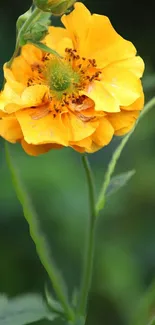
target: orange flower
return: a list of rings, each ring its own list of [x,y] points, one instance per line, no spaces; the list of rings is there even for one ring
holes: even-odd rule
[[[109,143],[114,135],[123,135],[131,130],[144,104],[144,97],[140,79],[143,73],[144,67],[143,59],[136,55],[136,50],[132,43],[124,39],[116,33],[107,17],[90,13],[82,3],[76,3],[75,8],[69,15],[65,15],[61,18],[65,28],[55,27],[49,27],[49,33],[43,42],[59,53],[60,57],[54,56],[28,44],[23,47],[20,56],[14,59],[11,69],[4,65],[4,71],[6,83],[0,97],[1,118],[0,123],[0,135],[12,143],[19,141],[26,152],[32,155],[37,155],[54,148],[59,148],[63,146],[69,146],[80,152],[95,152]]]

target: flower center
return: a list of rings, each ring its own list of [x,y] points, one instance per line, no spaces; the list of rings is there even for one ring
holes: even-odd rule
[[[70,64],[79,75],[80,76],[78,84],[76,86],[77,90],[80,90],[87,89],[88,86],[95,80],[100,80],[100,76],[101,72],[97,67],[96,60],[94,59],[88,59],[84,57],[80,57],[75,49],[67,48],[65,50],[66,53],[65,60],[69,62]]]
[[[73,85],[74,85],[79,82],[79,74],[74,71],[71,66],[71,65],[65,62],[63,62],[59,59],[51,59],[47,64],[46,69],[46,76],[45,76],[51,90],[52,91],[60,93],[62,93],[65,91],[69,91],[69,92],[73,90]]]
[[[51,71],[48,71],[49,75],[48,80],[49,78],[49,83],[51,91],[52,90],[59,91],[63,91],[67,89],[70,85],[71,82],[70,77],[69,71],[66,71],[60,62],[60,65],[59,62],[56,62],[50,66],[49,69]]]
[[[31,66],[32,71],[32,75],[27,81],[27,87],[37,84],[43,84],[48,86],[50,91],[50,95],[46,99],[46,106],[45,103],[45,99],[43,96],[42,104],[41,108],[42,114],[48,114],[48,112],[52,111],[55,118],[56,114],[62,111],[67,107],[78,114],[80,114],[80,118],[82,118],[81,111],[85,111],[89,108],[93,107],[94,103],[91,99],[89,101],[87,96],[80,92],[84,90],[87,91],[92,84],[92,87],[95,80],[101,81],[101,70],[98,69],[95,59],[80,57],[75,49],[65,48],[65,54],[63,59],[58,58],[54,56],[47,52],[42,58],[42,62],[38,63],[34,62]],[[48,109],[47,106],[47,101],[48,103]]]

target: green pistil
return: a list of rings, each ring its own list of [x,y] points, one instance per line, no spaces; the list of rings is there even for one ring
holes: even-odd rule
[[[71,66],[65,62],[63,63],[61,60],[55,59],[53,60],[52,60],[48,63],[46,73],[46,78],[48,82],[50,88],[56,95],[57,93],[57,97],[61,97],[62,94],[63,96],[63,92],[67,93],[71,93],[76,88],[76,84],[78,84],[80,78],[78,73],[73,70]]]
[[[60,92],[64,91],[70,87],[71,82],[70,77],[67,73],[65,74],[63,70],[59,69],[60,70],[55,69],[54,68],[51,76],[50,79],[50,89],[56,91]]]

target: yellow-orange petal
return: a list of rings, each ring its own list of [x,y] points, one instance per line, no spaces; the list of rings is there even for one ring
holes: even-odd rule
[[[38,85],[38,84],[28,87],[25,88],[21,95],[22,96],[17,95],[10,86],[6,83],[3,93],[2,94],[2,98],[0,95],[0,109],[10,114],[11,113],[15,112],[20,109],[23,108],[34,106],[38,106],[43,104],[47,102],[49,98],[49,89],[47,86],[43,85]]]
[[[63,38],[58,44],[57,42],[57,46],[55,48],[58,53],[63,57],[64,57],[66,53],[65,54],[65,49],[67,48],[71,48],[69,49],[73,48],[73,44],[71,39],[69,38]]]
[[[0,118],[7,117],[8,117],[8,114],[3,111],[0,110]]]
[[[128,70],[119,68],[114,65],[111,66],[107,67],[103,70],[102,78],[102,82],[106,90],[110,93],[119,101],[119,105],[122,106],[127,106],[133,103],[136,99],[140,97],[141,93],[141,84],[140,80],[136,77]]]
[[[108,145],[112,138],[114,133],[114,129],[113,127],[107,118],[104,117],[99,120],[99,125],[96,130],[93,134],[92,136],[92,140],[96,145],[100,147],[104,147],[104,146]],[[117,114],[119,114],[118,112]],[[114,113],[113,115],[115,115]]]
[[[14,104],[19,103],[17,104],[20,108],[19,104],[22,104],[20,95],[15,92],[11,86],[7,83],[6,83],[4,87],[4,89],[1,93],[0,96],[0,110],[4,111],[4,112],[6,111],[7,112],[6,108],[9,103],[16,103]]]
[[[68,132],[69,140],[70,142],[80,141],[91,135],[95,130],[97,127],[99,122],[97,121],[92,121],[94,120],[87,122],[83,121],[77,116],[71,113],[67,113],[69,114],[63,114],[62,117],[63,122],[66,129],[66,132]]]
[[[71,145],[72,148],[76,151],[80,153],[84,153],[85,152],[85,148],[83,147],[81,147],[77,145]]]
[[[86,148],[90,148],[92,141],[91,136],[88,137],[83,139],[79,141],[71,141],[69,142],[69,146],[72,146],[74,149],[75,147],[82,148],[77,151],[82,150],[82,151],[79,152],[87,151],[86,150]]]
[[[137,111],[121,111],[121,112],[116,114],[112,114],[107,117],[110,122],[112,125],[115,131],[114,132],[115,135],[119,135],[120,136],[125,134],[129,132],[133,127],[135,123],[137,118],[138,118],[139,112]]]
[[[14,143],[20,140],[23,136],[20,125],[19,124],[15,116],[7,116],[9,117],[5,117],[0,120],[0,136],[7,140],[8,141],[12,143]]]
[[[130,42],[121,37],[115,30],[112,25],[108,17],[101,15],[93,14],[91,18],[89,29],[86,40],[84,46],[84,55],[91,58],[95,58],[99,67],[102,68],[111,63],[120,60],[126,59],[135,56],[136,52],[134,45]],[[85,22],[80,20],[81,27]],[[78,29],[78,24],[77,27]]]
[[[90,136],[82,141],[72,143],[72,147],[77,151],[83,153],[81,152],[85,152],[92,153],[97,151],[103,147],[109,144],[109,143],[112,139],[114,132],[114,130],[110,122],[104,117],[100,119],[98,127],[97,127],[95,132]]]
[[[139,111],[143,109],[144,105],[144,94],[145,93],[141,92],[141,95],[135,102],[128,106],[122,106],[121,109],[127,111],[137,111],[135,110]]]
[[[36,64],[40,62],[42,58],[43,54],[43,53],[39,48],[34,46],[35,45],[29,44],[27,44],[22,47],[21,55],[29,65],[36,63]]]
[[[65,126],[63,124],[61,119],[61,115],[59,113],[55,118],[51,112],[47,115],[39,119],[33,119],[34,113],[34,111],[37,115],[37,109],[26,109],[24,110],[20,110],[15,113],[21,127],[24,137],[25,141],[30,144],[36,144],[34,145],[49,143],[54,143],[66,146],[68,145],[68,140]]]
[[[91,19],[91,15],[89,11],[82,3],[78,2],[74,4],[75,9],[68,15],[63,15],[61,19],[69,34],[71,39],[73,40],[74,47],[78,50],[81,55],[84,48],[89,28],[90,21]]]
[[[21,144],[23,148],[26,153],[32,156],[37,156],[41,154],[45,153],[51,150],[52,149],[59,149],[63,147],[57,144],[50,144],[36,145],[28,144],[23,138],[21,141]]]
[[[137,56],[127,59],[118,61],[111,65],[111,69],[112,67],[112,66],[123,69],[127,69],[128,70],[138,78],[141,78],[143,74],[145,66],[144,63],[143,59],[139,56]]]
[[[56,49],[57,48],[57,44],[61,42],[63,38],[69,38],[69,34],[67,30],[65,28],[59,27],[50,26],[48,30],[48,33],[46,37],[44,38],[43,43],[47,45],[49,47],[53,49]]]
[[[47,102],[49,98],[49,89],[46,85],[42,85],[36,84],[26,88],[25,89],[22,94],[21,98],[22,104],[25,107],[34,106],[38,106]]]
[[[9,85],[13,90],[15,92],[19,95],[22,93],[25,87],[24,85],[16,80],[14,74],[13,76],[13,72],[8,68],[7,67],[6,63],[4,66],[4,76],[6,80]]]
[[[17,82],[21,83],[21,84],[26,86],[27,84],[28,79],[32,76],[32,71],[31,67],[28,63],[21,54],[20,56],[16,57],[13,61],[11,66],[11,70]]]
[[[120,112],[119,103],[116,97],[115,99],[112,94],[107,90],[105,88],[103,83],[99,81],[94,81],[93,85],[88,89],[88,92],[84,91],[82,91],[82,93],[88,96],[94,101],[95,107],[95,111],[114,112]]]

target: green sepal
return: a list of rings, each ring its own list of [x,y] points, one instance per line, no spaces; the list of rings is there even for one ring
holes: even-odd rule
[[[54,15],[58,16],[64,14],[75,2],[75,0],[55,0],[51,1],[45,0],[34,0],[34,4],[40,9],[43,11],[48,12],[49,12]]]
[[[23,15],[25,20],[21,24],[19,19],[18,25],[19,41],[19,45],[21,46],[25,45],[28,41],[41,41],[48,33],[48,26],[50,25],[51,21],[51,14],[49,13],[40,11],[37,21],[32,21],[28,27],[28,29],[27,27],[24,33],[23,32],[22,27],[24,27],[23,25],[26,20],[28,20],[33,13],[32,9],[29,9],[29,11]]]
[[[37,23],[33,26],[23,35],[23,39],[25,42],[32,41],[37,42],[42,40],[48,33],[48,27],[39,22]]]
[[[23,25],[26,21],[31,15],[32,14],[32,10],[30,7],[30,9],[23,14],[24,15],[19,16],[19,18],[18,18],[16,23],[17,33],[18,33],[20,29],[21,29]]]
[[[54,55],[55,56],[59,57],[57,58],[62,58],[59,53],[58,53],[54,50],[44,44],[40,42],[34,41],[28,41],[43,51]]]

